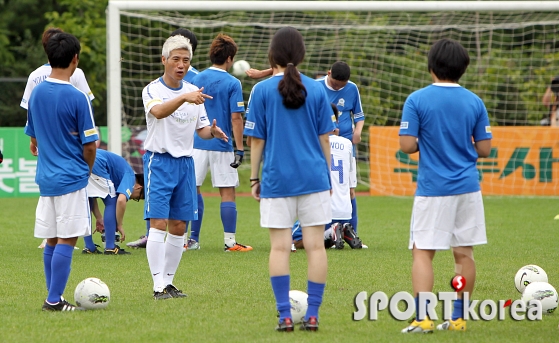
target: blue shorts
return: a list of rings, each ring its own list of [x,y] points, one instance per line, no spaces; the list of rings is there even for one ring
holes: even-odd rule
[[[167,153],[163,154],[148,151],[143,155],[145,191],[145,204],[144,219],[170,219],[186,221],[197,220],[198,216],[197,212],[198,206],[195,177],[194,163],[192,157],[182,157],[176,158]]]

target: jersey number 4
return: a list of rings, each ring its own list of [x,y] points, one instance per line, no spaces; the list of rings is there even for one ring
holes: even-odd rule
[[[343,184],[343,177],[344,173],[343,168],[343,160],[334,160],[334,156],[335,155],[331,154],[331,171],[335,172],[337,171],[339,175],[338,174],[339,183],[342,184]],[[337,162],[338,164],[335,163]]]

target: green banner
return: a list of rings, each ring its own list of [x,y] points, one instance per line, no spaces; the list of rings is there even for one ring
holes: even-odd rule
[[[32,155],[29,149],[30,144],[30,140],[29,136],[25,135],[23,128],[18,127],[14,128],[0,128],[0,149],[4,156],[3,162],[0,166],[0,198],[17,197],[37,197],[39,194],[39,188],[35,181],[35,175],[37,163],[37,158]]]

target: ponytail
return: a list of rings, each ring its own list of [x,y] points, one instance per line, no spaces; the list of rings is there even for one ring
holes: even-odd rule
[[[301,77],[299,72],[293,63],[287,63],[282,80],[279,82],[278,89],[283,98],[283,104],[288,108],[293,109],[297,109],[302,106],[305,102],[307,94],[306,89],[302,82]]]

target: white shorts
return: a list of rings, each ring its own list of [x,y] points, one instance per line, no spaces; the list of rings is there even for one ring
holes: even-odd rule
[[[192,156],[194,160],[196,179],[196,186],[201,186],[203,183],[209,170],[211,174],[212,186],[216,188],[225,187],[239,187],[239,181],[237,169],[230,166],[230,165],[235,159],[234,152],[225,152],[194,149]]]
[[[261,226],[265,228],[290,229],[298,218],[302,227],[314,226],[327,224],[331,222],[332,218],[331,200],[329,191],[314,193],[299,196],[278,198],[262,198],[260,201]]]
[[[88,181],[87,189],[87,193],[89,197],[94,198],[100,198],[105,199],[108,195],[112,198],[116,196],[115,188],[112,181],[101,177],[94,174],[91,174]]]
[[[432,197],[416,196],[414,200],[410,229],[409,249],[413,249],[413,245],[422,250],[447,250],[452,247],[481,245],[487,243],[484,213],[483,199],[480,191],[452,196]]]
[[[351,164],[351,170],[349,174],[349,180],[350,188],[356,188],[357,184],[357,175],[356,158],[354,157],[352,157]]]
[[[36,211],[36,217],[34,235],[38,238],[66,238],[79,237],[91,235],[91,223],[89,202],[86,188],[67,194],[59,196],[48,197],[40,196]]]

